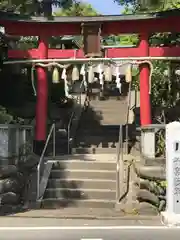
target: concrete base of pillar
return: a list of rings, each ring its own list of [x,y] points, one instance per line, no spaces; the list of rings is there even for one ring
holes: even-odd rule
[[[171,213],[166,211],[165,212],[161,212],[161,216],[162,222],[163,224],[169,226],[169,227],[172,226],[180,226],[180,214]]]

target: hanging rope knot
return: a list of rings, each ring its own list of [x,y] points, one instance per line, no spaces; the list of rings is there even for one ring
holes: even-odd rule
[[[87,67],[86,64],[83,64],[81,68],[80,73],[83,77],[83,79],[82,83],[83,83],[85,88],[87,89],[88,85],[87,81],[86,80]]]

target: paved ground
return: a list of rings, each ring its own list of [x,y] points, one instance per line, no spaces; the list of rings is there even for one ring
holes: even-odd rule
[[[167,240],[171,239],[175,240],[179,240],[179,237],[180,229],[154,229],[156,230],[150,229],[115,229],[109,230],[111,229],[103,230],[99,229],[95,230],[77,230],[71,229],[73,230],[17,230],[5,231],[1,231],[1,240],[12,240],[10,239],[17,240],[36,240],[34,239],[43,240],[60,240],[58,239],[70,240],[74,239],[75,240],[107,240],[112,239],[117,240],[121,239],[126,240],[142,240],[146,239],[151,240]]]
[[[106,219],[110,220],[117,219],[145,219],[155,219],[159,217],[157,216],[153,216],[149,215],[149,216],[144,215],[140,215],[126,214],[123,212],[119,210],[110,209],[98,208],[75,208],[67,207],[69,208],[53,209],[43,209],[33,210],[21,212],[11,215],[11,216],[15,217],[36,218],[49,218],[70,219],[101,219],[105,220]]]
[[[77,240],[104,240],[113,239],[117,240],[121,239],[126,240],[167,240],[171,239],[175,240],[179,240],[180,228],[169,228],[162,225],[158,219],[154,220],[112,220],[108,221],[92,220],[70,220],[48,219],[15,218],[4,217],[0,219],[0,239],[3,240],[37,240],[35,239],[42,240],[57,240],[61,239],[70,240],[72,239]]]
[[[127,225],[134,226],[162,226],[161,222],[159,218],[152,219],[132,219],[112,220],[100,220],[76,219],[66,219],[46,218],[36,218],[8,217],[0,217],[0,229],[7,227],[13,228],[16,227],[26,227],[24,228],[31,227],[68,227],[66,226],[71,227],[71,226],[76,227],[85,227],[92,226],[90,227],[105,226],[129,226]]]

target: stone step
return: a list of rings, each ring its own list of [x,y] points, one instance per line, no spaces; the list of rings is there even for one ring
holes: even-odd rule
[[[90,126],[95,127],[103,126],[114,125],[125,125],[126,123],[126,116],[123,116],[123,115],[119,117],[111,115],[112,116],[103,116],[99,119],[95,120],[90,116],[89,115],[86,119],[85,117],[81,119],[81,126],[84,121],[83,127],[84,126],[86,126],[90,128]]]
[[[86,148],[92,148],[93,150],[94,151],[98,152],[99,154],[98,150],[96,151],[96,149],[101,148],[99,149],[103,148],[103,149],[107,148],[107,152],[108,150],[109,151],[108,149],[110,149],[111,152],[111,149],[117,149],[117,145],[118,145],[117,141],[112,141],[114,142],[110,141],[106,140],[107,141],[100,141],[94,140],[96,141],[89,141],[85,142],[81,141],[76,141],[76,146],[74,145],[78,150],[79,152],[79,149]],[[106,152],[104,152],[102,153],[108,153]]]
[[[97,99],[92,99],[90,102],[90,106],[93,106],[91,107],[96,106],[94,107],[98,106],[98,107],[102,106],[106,106],[119,105],[123,105],[127,103],[127,98],[120,98],[122,99],[115,98],[111,98],[109,99],[105,99],[104,101],[100,101]]]
[[[118,125],[124,125],[126,123],[126,119],[122,116],[122,118],[112,118],[114,117],[109,118],[105,118],[99,122],[103,125],[112,125],[112,124],[116,125],[120,124]]]
[[[115,98],[110,99],[112,98],[105,100],[104,101],[100,101],[97,99],[94,100],[93,98],[90,102],[90,106],[94,107],[93,106],[97,107],[95,106],[101,107],[102,105],[102,107],[106,106],[110,107],[111,106],[124,104],[128,101],[126,100],[128,99],[124,98],[120,100],[116,98]]]
[[[104,170],[91,170],[85,169],[87,170],[81,169],[82,170],[76,169],[72,169],[56,170],[52,169],[50,176],[51,179],[62,179],[66,178],[67,179],[71,178],[88,179],[98,179],[103,180],[101,179],[112,180],[116,180],[116,171]]]
[[[118,143],[118,139],[117,138],[111,139],[104,139],[100,138],[102,139],[91,139],[83,140],[79,139],[81,140],[76,139],[75,144],[76,142],[76,147],[79,148],[117,148]]]
[[[78,132],[78,136],[77,134],[76,139],[82,139],[82,141],[84,137],[84,139],[91,138],[106,138],[110,137],[108,138],[114,138],[112,137],[116,138],[118,137],[119,139],[119,131],[116,130],[112,131],[104,131],[104,132],[101,130],[91,129],[83,128],[85,129],[80,129]]]
[[[77,138],[83,137],[86,138],[91,137],[89,138],[96,137],[94,138],[101,137],[109,137],[107,136],[115,137],[119,137],[119,125],[109,128],[110,125],[103,125],[97,126],[99,125],[94,126],[86,125],[86,123],[83,123],[83,125],[80,125],[77,133]],[[125,127],[123,126],[122,128],[123,136],[125,136]]]
[[[95,127],[90,128],[85,126],[82,127],[84,128],[80,128],[77,132],[77,137],[91,138],[95,137],[93,138],[102,137],[119,137],[119,129],[109,130],[104,129],[104,132],[103,130],[99,128],[94,126]],[[125,134],[125,129],[122,129],[122,133],[124,137]]]
[[[117,114],[117,112],[112,114],[111,113],[107,114],[101,113],[103,114],[99,115],[95,116],[95,117],[91,115],[87,115],[82,118],[84,122],[88,123],[91,122],[95,124],[95,123],[97,124],[103,122],[101,121],[109,120],[107,121],[112,120],[113,120],[113,119],[117,121],[118,120],[124,119],[127,116],[124,114],[120,114],[122,115]],[[114,123],[108,125],[119,125],[119,122],[117,123],[114,124]]]
[[[116,190],[116,181],[114,180],[108,180],[90,179],[55,179],[49,179],[48,183],[47,188],[61,188],[65,186],[71,186],[74,181],[78,189],[80,188],[83,189],[92,189],[95,187],[98,189],[104,189]]]
[[[103,132],[101,135],[84,135],[84,134],[77,137],[81,139],[79,140],[82,142],[89,142],[87,143],[91,142],[94,143],[92,142],[96,142],[96,143],[104,141],[104,142],[108,142],[112,141],[113,142],[117,142],[119,138],[119,134],[118,132],[115,134],[116,133],[112,134],[105,134],[105,136]]]
[[[92,170],[103,170],[107,171],[109,170],[113,171],[116,170],[116,162],[112,160],[107,161],[103,161],[103,158],[101,161],[91,160],[83,160],[85,161],[79,160],[66,160],[56,161],[53,165],[52,169],[55,170],[73,169],[73,170],[77,169],[78,170],[87,170],[85,169]]]
[[[91,128],[87,129],[89,128],[80,129],[78,132],[78,137],[81,134],[84,138],[85,136],[89,137],[93,137],[91,136],[97,137],[101,136],[105,137],[110,136],[119,136],[119,129],[106,130],[105,127],[103,132],[103,129],[96,127],[98,128],[93,128],[93,129]]]
[[[96,130],[95,128],[94,133],[105,133],[103,132],[108,133],[115,133],[119,132],[119,126],[120,128],[119,124],[115,125],[110,125],[106,126],[98,124],[97,123],[96,121]],[[86,128],[82,129],[86,132],[87,130],[87,132],[91,130],[90,126],[89,128]],[[84,123],[87,123],[85,122],[83,122],[83,127],[84,125]],[[93,121],[94,120],[90,121],[93,122]],[[125,128],[125,126],[122,127]]]
[[[117,155],[117,154],[112,153],[114,154],[72,154],[60,156],[56,156],[56,158],[54,159],[51,158],[53,157],[45,158],[46,161],[51,161],[55,163],[58,162],[66,162],[64,163],[71,162],[89,162],[87,163],[94,162],[92,163],[96,162],[98,165],[98,162],[106,163],[110,161],[111,162],[116,163]],[[135,158],[134,157],[134,156],[129,154],[123,154],[123,158],[126,163],[126,161],[130,161]]]
[[[90,105],[90,110],[96,112],[101,112],[99,113],[104,112],[112,113],[117,112],[115,113],[119,112],[118,113],[125,111],[127,111],[127,105],[128,104],[124,103],[123,104],[117,101],[118,102],[114,102],[110,105],[106,105],[108,104],[101,105],[97,104],[98,105],[93,104],[95,105]]]
[[[76,200],[59,198],[60,199],[56,199],[52,198],[54,199],[43,199],[41,204],[41,208],[46,209],[54,209],[70,207],[74,207],[79,208],[79,211],[84,208],[98,208],[113,209],[115,206],[115,201],[105,200],[94,199],[92,200],[88,199],[84,200],[80,199]]]
[[[94,121],[94,119],[90,116],[87,117],[82,119],[81,121],[83,121],[85,125],[90,127],[91,126],[96,126],[94,127],[98,126],[103,125],[101,126],[106,125],[123,125],[121,124],[125,125],[125,120],[126,116],[118,116],[110,115],[108,116],[102,116],[101,118]]]
[[[112,115],[116,114],[117,115],[126,114],[127,112],[127,106],[125,105],[115,105],[113,106],[104,107],[102,106],[93,106],[90,111],[89,113],[94,112],[98,115],[98,114],[101,115]]]
[[[95,147],[86,147],[80,148],[82,147],[78,148],[79,147],[75,148],[73,146],[72,150],[72,153],[75,154],[117,154],[117,148],[113,148],[101,147],[93,146]]]
[[[117,116],[115,117],[119,116],[126,115],[126,109],[124,109],[117,107],[119,108],[109,109],[111,108],[103,109],[104,108],[100,109],[102,110],[96,109],[93,108],[94,112],[94,115],[97,116]],[[91,112],[87,112],[87,116],[89,114],[90,116]]]
[[[110,135],[114,134],[112,133],[117,134],[118,131],[119,133],[119,128],[120,124],[111,125],[113,124],[104,125],[100,122],[94,122],[92,121],[94,120],[90,121],[89,118],[87,122],[85,121],[80,122],[80,123],[78,127],[78,133],[80,132],[88,134],[89,132],[90,134],[88,135],[95,135],[95,136],[103,134],[112,134]],[[111,128],[113,129],[108,129],[109,126],[116,126],[118,127]],[[123,126],[125,125],[123,124],[122,124]]]
[[[49,198],[61,198],[76,199],[94,199],[105,200],[103,199],[110,200],[115,200],[116,196],[116,192],[115,190],[99,189],[81,189],[77,188],[77,186],[75,182],[73,182],[72,187],[73,188],[66,188],[65,186],[62,188],[50,188],[46,189],[44,196],[44,199]]]

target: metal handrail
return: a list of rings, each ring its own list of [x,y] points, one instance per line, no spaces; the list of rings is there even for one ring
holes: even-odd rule
[[[74,110],[71,115],[70,120],[68,124],[68,154],[70,154],[70,131],[71,125],[75,112]]]
[[[40,189],[40,182],[41,166],[43,162],[45,153],[47,149],[47,147],[49,143],[51,135],[53,134],[53,158],[55,159],[56,154],[55,141],[55,123],[53,123],[50,129],[48,136],[46,140],[45,145],[44,147],[41,155],[40,158],[37,168],[37,200],[38,200],[40,196],[39,197]]]
[[[71,128],[72,121],[74,117],[76,111],[73,111],[71,115],[70,120],[68,124],[68,154],[70,154],[70,142]],[[77,98],[77,100],[79,100],[80,101],[80,105],[81,105],[81,100],[82,90]],[[82,88],[84,81],[83,79],[80,85],[80,90]]]
[[[128,135],[129,128],[128,124],[129,120],[129,112],[131,109],[131,95],[132,81],[129,83],[128,97],[128,101],[127,112],[126,122],[125,135],[125,144],[126,142],[125,146],[126,154],[128,153],[128,141],[129,143],[128,138],[129,133]]]
[[[119,137],[117,150],[116,167],[116,201],[118,204],[120,197],[121,199],[120,194],[122,197],[123,193],[123,184],[119,184],[124,182],[124,167],[123,150],[123,127],[121,124],[119,127]],[[128,153],[128,126],[129,116],[129,112],[131,108],[131,94],[132,80],[129,85],[128,96],[128,105],[127,110],[126,127],[125,135],[126,149],[126,153]]]
[[[68,124],[68,154],[70,154],[70,136],[71,132],[70,134],[72,121],[73,120],[75,113],[75,111],[73,111],[71,115],[70,120]],[[80,94],[80,102],[81,100],[81,92]]]
[[[117,150],[116,168],[116,202],[119,202],[120,195],[123,190],[121,187],[120,181],[121,182],[123,182],[124,178],[123,180],[124,174],[124,169],[123,152],[123,128],[122,130],[123,126],[121,124],[119,127],[119,142]],[[121,170],[121,174],[120,172]]]

